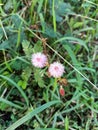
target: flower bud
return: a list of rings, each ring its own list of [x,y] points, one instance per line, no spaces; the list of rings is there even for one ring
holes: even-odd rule
[[[64,96],[65,95],[65,91],[63,87],[61,85],[60,88],[59,92],[61,96]]]

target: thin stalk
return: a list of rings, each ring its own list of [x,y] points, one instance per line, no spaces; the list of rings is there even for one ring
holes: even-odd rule
[[[53,91],[54,93],[57,87],[57,78],[55,78],[54,81],[54,85],[53,88],[54,86]]]
[[[85,1],[96,6],[98,6],[98,4],[97,4],[93,2],[88,0],[83,0]]]
[[[3,31],[6,39],[8,40],[8,38],[6,32],[4,28],[1,20],[0,19],[0,23]]]
[[[83,18],[88,19],[92,21],[98,22],[98,20],[96,19],[91,18],[87,16],[85,16],[78,14],[73,13],[69,13],[69,15],[73,15],[74,16]]]
[[[52,4],[52,8],[53,20],[54,32],[56,32],[56,18],[55,13],[55,9],[54,4],[55,6],[55,0],[53,0]]]

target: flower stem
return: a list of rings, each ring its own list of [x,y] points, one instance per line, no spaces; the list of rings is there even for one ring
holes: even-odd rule
[[[54,87],[53,85],[54,89],[53,87],[53,93],[54,93],[57,87],[57,78],[55,78],[54,81]]]

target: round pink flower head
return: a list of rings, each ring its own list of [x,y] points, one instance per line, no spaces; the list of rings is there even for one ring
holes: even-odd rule
[[[62,76],[64,72],[64,67],[61,63],[57,62],[53,62],[55,63],[50,64],[49,71],[50,75],[56,78],[58,78]]]
[[[36,67],[41,68],[45,67],[48,60],[46,55],[40,52],[32,54],[32,60],[31,58],[32,64]]]

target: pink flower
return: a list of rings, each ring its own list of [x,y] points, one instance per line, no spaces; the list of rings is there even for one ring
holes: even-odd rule
[[[56,78],[58,78],[62,76],[64,72],[64,67],[61,63],[57,62],[53,62],[55,63],[50,64],[49,71],[50,75]]]
[[[40,52],[37,53],[33,54],[32,55],[32,60],[31,58],[32,64],[36,67],[41,68],[45,67],[48,60],[46,55]]]

